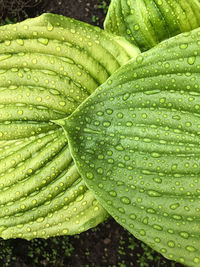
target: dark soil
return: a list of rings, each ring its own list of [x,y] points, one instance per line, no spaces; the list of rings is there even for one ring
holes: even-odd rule
[[[136,267],[179,267],[183,266],[167,260],[144,244],[136,239],[112,219],[107,222],[97,227],[79,235],[68,237],[63,237],[51,238],[47,240],[39,239],[28,241],[18,239],[14,240],[0,240],[0,267],[10,266],[11,267],[38,267],[43,266],[56,267],[60,267],[64,266],[69,267],[127,267],[131,266]],[[0,0],[0,23],[5,22],[14,22],[22,20],[28,17],[34,17],[45,12],[50,12],[60,14],[78,19],[82,21],[102,27],[109,0],[39,0],[35,1],[31,0]]]
[[[27,241],[19,239],[5,241],[0,239],[0,266],[21,267],[41,267],[45,266],[50,267],[130,267],[181,267],[181,265],[167,260],[140,241],[136,239],[112,219],[95,228],[76,236],[70,236],[51,238],[46,240],[42,239],[35,239],[31,241]]]
[[[0,0],[0,22],[7,20],[8,22],[12,22],[21,21],[29,17],[34,17],[46,12],[49,12],[64,15],[70,17],[95,25],[102,27],[103,23],[107,10],[110,0],[49,0]]]

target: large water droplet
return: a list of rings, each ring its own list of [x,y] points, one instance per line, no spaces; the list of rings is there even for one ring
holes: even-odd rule
[[[123,204],[127,205],[131,203],[131,200],[127,197],[123,196],[125,197],[121,197],[120,199]]]
[[[193,65],[195,63],[196,57],[192,56],[194,57],[189,57],[187,61],[189,63],[187,64]]]
[[[172,210],[178,209],[177,208],[181,205],[178,203],[173,203],[175,204],[171,204],[170,207]]]
[[[86,175],[87,178],[91,180],[92,178],[93,180],[93,174],[91,172],[87,172]]]
[[[188,250],[190,252],[195,252],[196,250],[196,248],[190,245],[189,244],[186,248],[186,250]]]
[[[151,197],[160,197],[161,195],[162,194],[158,192],[153,190],[149,190],[148,192],[147,190],[147,194]]]
[[[175,246],[175,245],[174,241],[170,240],[171,241],[167,241],[169,242],[167,243],[170,248],[174,248]]]
[[[116,197],[117,195],[118,194],[114,191],[113,190],[109,191],[109,193],[112,197]]]

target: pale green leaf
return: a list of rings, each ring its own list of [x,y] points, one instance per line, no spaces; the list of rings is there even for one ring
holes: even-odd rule
[[[95,226],[107,218],[108,214],[97,201],[91,191],[89,191],[79,174],[71,156],[66,138],[60,126],[55,125],[52,121],[63,118],[71,114],[81,102],[85,99],[117,69],[140,51],[122,38],[111,35],[100,29],[66,17],[50,14],[44,14],[37,18],[27,20],[21,23],[0,27],[0,236],[4,238],[24,238],[29,239],[37,237],[47,238],[51,236],[67,234],[75,234]]]
[[[68,138],[73,157],[81,174],[89,188],[107,211],[122,225],[137,237],[168,258],[192,266],[200,266],[200,164],[200,28],[189,33],[180,35],[162,43],[132,60],[116,72],[100,87],[67,119],[58,121],[64,128]]]

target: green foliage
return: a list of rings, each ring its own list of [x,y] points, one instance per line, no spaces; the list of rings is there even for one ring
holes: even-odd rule
[[[60,266],[64,266],[63,258],[67,256],[68,257],[70,257],[74,249],[72,245],[69,240],[69,237],[66,236],[61,239],[53,238],[52,238],[46,241],[42,239],[37,239],[31,240],[28,244],[28,249],[27,247],[28,253],[28,258],[37,266],[38,263],[42,261],[46,261],[48,264],[52,264],[54,267],[57,263]]]
[[[200,266],[199,225],[199,186],[200,182],[198,176],[200,163],[199,152],[200,141],[199,136],[200,95],[199,91],[200,37],[200,30],[199,28],[187,34],[183,34],[161,43],[156,47],[140,55],[118,70],[101,86],[67,119],[58,121],[64,128],[68,138],[72,154],[78,169],[90,190],[94,193],[97,199],[117,221],[135,236],[170,259],[192,266]]]
[[[52,14],[45,14],[37,18],[30,19],[18,24],[2,26],[0,30],[0,171],[1,178],[0,183],[0,236],[6,239],[19,237],[29,239],[39,237],[47,238],[51,236],[78,233],[95,226],[109,216],[105,210],[95,199],[93,194],[88,189],[79,174],[70,153],[67,140],[61,128],[50,121],[63,118],[71,114],[82,101],[86,98],[117,69],[133,56],[137,54],[139,50],[122,38],[113,36],[100,29],[75,20]]]
[[[65,266],[64,261],[73,253],[74,249],[70,241],[68,236],[58,238],[51,238],[47,240],[43,239],[35,239],[27,242],[20,240],[16,240],[16,244],[14,240],[7,240],[5,241],[0,239],[0,260],[1,266],[13,266],[16,262],[16,258],[20,263],[20,256],[24,255],[23,256],[23,261],[28,264],[30,262],[32,266],[54,266],[58,265],[61,266]]]
[[[99,17],[98,16],[94,16],[93,14],[92,18],[92,22],[99,26]]]
[[[7,16],[4,21],[0,23],[0,27],[1,26],[8,24],[12,24],[17,23],[17,19],[15,18],[12,20],[10,20]]]
[[[140,50],[122,37],[118,37],[100,29],[72,19],[56,15],[48,14],[13,25],[7,25],[0,28],[0,236],[4,238],[21,238],[30,239],[38,237],[47,238],[53,236],[79,233],[97,225],[110,215],[131,233],[168,258],[192,266],[200,266],[199,225],[199,168],[200,164],[199,133],[200,97],[199,86],[200,52],[200,29],[189,31],[200,26],[200,1],[170,0],[134,1],[112,0],[105,25],[107,29],[132,41],[144,51],[159,43],[160,44],[139,56]],[[38,245],[42,241],[38,240],[28,255],[37,265],[40,252]],[[42,255],[53,265],[58,253],[53,250]],[[147,248],[144,254],[149,260],[153,260],[152,251]],[[179,35],[164,42],[159,41],[185,31],[189,33]],[[123,241],[121,241],[118,253],[124,256]],[[106,1],[97,6],[106,12],[107,7]],[[10,261],[10,251],[2,250],[4,254],[9,253],[6,262]],[[139,262],[140,266],[146,266],[142,256]],[[70,253],[73,248],[67,248],[66,253]],[[93,22],[97,23],[98,19],[93,16]],[[125,262],[121,261],[119,266],[125,266]],[[85,254],[89,257],[90,251],[86,250]]]
[[[104,1],[100,0],[97,6],[98,8],[103,10],[104,14],[106,14],[108,10],[108,3],[107,5],[106,1],[102,0]]]
[[[179,0],[175,1],[173,0],[128,0],[130,1],[122,0],[112,0],[104,24],[106,30],[116,34],[124,36],[131,42],[137,45],[142,51],[146,51],[163,40],[171,37],[183,32],[189,31],[200,26],[200,4],[199,0]]]
[[[15,257],[11,255],[13,254],[12,251],[12,246],[9,245],[10,241],[4,242],[4,241],[0,239],[0,259],[1,265],[5,266],[5,267],[10,265],[11,261],[15,260]]]

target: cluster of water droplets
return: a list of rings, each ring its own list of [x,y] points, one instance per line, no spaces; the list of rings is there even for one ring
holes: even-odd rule
[[[199,176],[200,164],[199,150],[200,140],[200,125],[199,121],[200,113],[199,105],[200,99],[199,77],[200,63],[200,30],[195,30],[188,34],[184,34],[163,43],[154,49],[140,55],[118,71],[103,85],[69,118],[64,121],[73,156],[81,173],[90,189],[94,192],[97,198],[113,217],[121,224],[138,238],[144,241],[170,259],[194,266],[199,266],[200,262],[199,231],[200,211],[199,206],[200,192],[199,188],[200,184]]]

